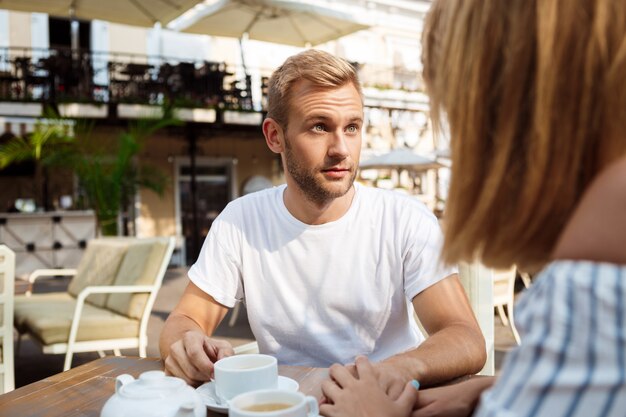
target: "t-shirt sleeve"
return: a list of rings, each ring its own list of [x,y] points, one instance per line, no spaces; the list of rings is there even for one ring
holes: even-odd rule
[[[443,264],[440,259],[441,250],[443,243],[443,235],[436,217],[425,208],[418,210],[419,215],[406,218],[406,229],[407,233],[406,240],[407,249],[404,258],[404,288],[407,299],[411,300],[418,294],[432,285],[449,276],[458,272],[456,266]]]
[[[218,216],[215,220],[204,242],[197,261],[190,268],[188,274],[191,281],[203,291],[214,298],[219,303],[230,308],[243,298],[243,289],[240,263],[232,244],[236,239],[236,228],[230,223],[225,221]]]

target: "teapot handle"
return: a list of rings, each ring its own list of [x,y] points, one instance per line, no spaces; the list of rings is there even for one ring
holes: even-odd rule
[[[116,394],[120,390],[122,386],[134,380],[133,376],[132,376],[128,374],[121,374],[123,375],[119,375],[116,379],[116,383],[115,388]]]

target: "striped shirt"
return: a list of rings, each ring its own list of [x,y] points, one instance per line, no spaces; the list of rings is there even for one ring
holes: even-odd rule
[[[585,261],[557,261],[547,267],[516,305],[516,324],[522,337],[522,345],[511,351],[505,360],[500,378],[495,385],[482,396],[480,407],[475,415],[481,417],[544,417],[570,416],[577,417],[626,417],[626,282],[626,266]]]

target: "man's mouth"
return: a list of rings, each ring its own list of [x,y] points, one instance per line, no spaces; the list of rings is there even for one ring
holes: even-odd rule
[[[330,167],[332,168],[327,168],[322,170],[322,173],[327,177],[333,178],[334,179],[341,179],[345,177],[351,173],[351,171],[349,168],[339,167]]]

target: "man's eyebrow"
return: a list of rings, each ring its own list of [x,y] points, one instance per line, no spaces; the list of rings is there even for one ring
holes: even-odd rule
[[[352,123],[355,122],[363,123],[363,117],[359,116],[354,116],[350,118],[349,121],[350,122]]]
[[[305,118],[305,123],[308,123],[316,121],[323,121],[332,120],[332,118],[324,115],[312,115],[310,116]],[[357,122],[362,123],[363,121],[363,117],[356,115],[348,119],[348,123],[353,123]]]

